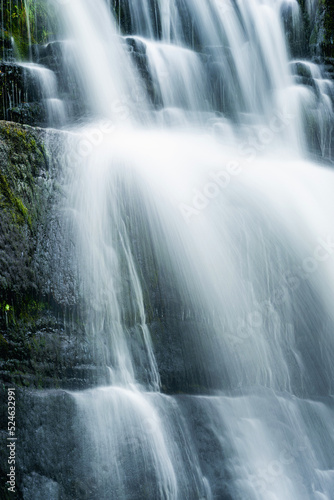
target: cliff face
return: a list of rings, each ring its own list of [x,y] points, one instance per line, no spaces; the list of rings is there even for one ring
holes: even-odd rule
[[[93,349],[83,327],[83,313],[79,298],[77,273],[72,242],[67,231],[65,203],[68,178],[63,169],[64,134],[55,130],[48,130],[7,122],[0,122],[0,368],[1,390],[0,421],[0,497],[4,499],[11,498],[30,498],[31,481],[37,484],[42,498],[57,498],[54,489],[59,487],[51,478],[55,457],[50,455],[45,462],[45,470],[40,471],[34,462],[39,453],[36,447],[38,440],[30,439],[35,433],[37,421],[44,421],[46,426],[45,450],[54,448],[62,434],[65,441],[67,435],[60,428],[65,421],[59,420],[61,412],[66,420],[71,413],[69,398],[62,404],[63,394],[60,390],[50,406],[50,398],[43,400],[41,389],[85,389],[104,380],[104,369],[93,360]],[[9,494],[6,487],[8,469],[7,438],[7,387],[16,387],[16,394],[18,438],[21,442],[17,455],[17,495]],[[70,453],[69,446],[60,446],[61,453]],[[74,492],[72,498],[78,498]]]
[[[292,59],[308,59],[320,64],[325,64],[324,69],[333,76],[334,72],[334,7],[331,0],[298,0],[300,11],[298,15],[292,3],[286,2],[282,4],[282,16],[286,34],[287,41],[290,49]]]
[[[100,378],[97,360],[93,363],[83,330],[83,308],[79,298],[78,272],[74,260],[73,243],[66,232],[63,207],[66,196],[67,175],[63,170],[62,151],[64,133],[1,121],[0,129],[0,354],[1,358],[0,371],[5,382],[37,387],[87,387]],[[0,63],[0,115],[15,121],[31,125],[45,125],[46,116],[41,92],[34,78],[34,71],[17,63]],[[286,29],[294,57],[313,57],[325,62],[328,75],[333,74],[333,6],[330,0],[300,0],[303,17],[303,38],[292,39],[291,13],[286,13]],[[170,328],[162,324],[159,318],[152,317],[151,325],[160,366],[166,370],[165,384],[167,391],[179,389],[175,380],[185,380],[186,376],[182,374],[184,360],[177,347],[180,334],[176,324]],[[55,73],[60,91],[75,115],[78,109],[76,86],[69,78],[62,63],[62,43],[54,42],[46,46],[34,46],[32,52],[34,60]],[[155,267],[150,260],[146,270],[145,282],[155,284],[148,294],[154,310],[163,310],[162,297],[171,297],[166,302],[173,301],[173,292],[166,288],[166,283],[157,283]],[[167,336],[163,333],[167,327],[174,339],[173,354],[165,343]],[[135,45],[133,52],[135,56],[141,52]],[[181,313],[176,313],[173,321],[177,322]],[[173,365],[177,374],[168,371]],[[140,240],[140,233],[133,240]],[[141,269],[147,264],[140,262]],[[138,230],[133,226],[132,234]]]
[[[65,47],[63,42],[51,42],[45,45],[34,45],[31,49],[31,55],[33,62],[41,65],[44,69],[46,77],[50,78],[50,69],[58,82],[50,96],[50,89],[45,89],[39,75],[35,70],[32,64],[19,64],[13,57],[10,41],[2,38],[2,32],[0,29],[0,43],[3,47],[3,52],[6,56],[6,62],[0,60],[0,118],[24,124],[35,126],[57,126],[62,119],[54,109],[51,119],[45,97],[56,97],[56,92],[65,104],[66,112],[70,119],[81,115],[85,106],[84,102],[80,101],[78,94],[78,86],[73,76],[69,75],[63,61]],[[300,7],[300,13],[297,17],[292,2],[282,2],[282,16],[292,58],[307,58],[323,65],[327,76],[334,77],[334,6],[332,0],[298,0]],[[147,87],[154,103],[160,105],[154,93],[151,80],[147,76],[147,70],[140,43],[129,37],[127,42],[135,62],[146,81]],[[116,10],[122,17],[122,25],[124,33],[132,34],[129,23],[129,13],[123,11],[116,1]]]
[[[61,132],[21,126],[8,122],[0,122],[0,372],[2,380],[10,385],[17,384],[30,387],[85,387],[91,383],[91,360],[82,337],[83,329],[78,317],[78,298],[73,257],[70,251],[71,243],[64,233],[63,211],[66,183],[60,159],[63,140]]]
[[[91,333],[85,330],[85,308],[80,295],[81,278],[76,263],[75,238],[70,230],[67,208],[68,187],[71,183],[71,168],[63,154],[68,137],[56,130],[45,130],[8,122],[0,122],[0,375],[1,379],[0,432],[0,497],[30,500],[53,498],[72,499],[93,497],[90,479],[82,480],[82,467],[87,464],[77,457],[82,441],[82,433],[73,397],[69,391],[84,389],[106,382],[105,368],[94,354],[95,346]],[[196,356],[206,345],[194,347],[194,331],[198,332],[198,337],[206,338],[205,325],[200,324],[194,316],[186,321],[175,291],[175,276],[170,272],[168,263],[158,265],[158,249],[154,249],[144,223],[147,217],[140,217],[136,209],[134,192],[129,198],[129,227],[136,266],[142,271],[142,279],[145,284],[145,306],[149,313],[147,319],[159,365],[163,391],[168,393],[189,392],[204,392],[208,371],[215,373],[217,365],[203,370],[201,356]],[[18,494],[9,497],[5,486],[8,472],[7,429],[8,420],[6,399],[7,387],[16,387],[17,427],[18,442],[16,472]],[[131,314],[129,305],[128,327],[133,357],[138,363],[137,380],[144,379],[146,368],[143,361],[142,333]]]
[[[308,41],[311,54],[314,56],[322,58],[326,61],[331,61],[333,64],[334,52],[334,5],[332,0],[307,0],[309,1],[302,0],[301,4],[306,16],[308,16],[309,28],[309,37]]]
[[[0,122],[0,376],[5,384],[34,388],[53,388],[82,389],[107,381],[103,360],[93,354],[95,350],[89,333],[84,330],[87,311],[81,293],[83,282],[78,267],[75,235],[71,227],[70,209],[66,208],[72,171],[64,152],[69,135],[52,129],[46,130],[8,122]],[[151,247],[155,237],[150,234],[144,217],[137,215],[136,194],[128,195],[129,233],[133,245],[132,251],[145,288],[145,308],[149,311],[147,321],[152,334],[165,392],[196,391],[196,387],[203,388],[204,380],[200,373],[200,359],[196,367],[195,353],[190,366],[188,357],[183,354],[191,349],[191,331],[202,328],[195,316],[185,324],[182,310],[175,295],[175,279],[169,263],[162,264],[159,248]],[[130,332],[132,354],[138,365],[137,379],[145,379],[145,368],[142,364],[141,332],[133,313],[129,297],[125,296],[126,322]],[[138,201],[144,206],[143,200]]]
[[[64,206],[67,195],[68,171],[63,169],[63,154],[64,136],[60,131],[40,129],[36,126],[46,125],[46,117],[40,96],[20,65],[13,62],[0,65],[0,115],[16,122],[0,121],[0,375],[4,392],[0,410],[0,472],[1,487],[5,485],[7,471],[6,434],[7,424],[6,387],[16,385],[20,412],[18,419],[21,447],[19,462],[19,498],[30,499],[29,492],[33,483],[43,499],[61,497],[66,490],[69,498],[90,498],[86,484],[61,484],[67,470],[76,467],[76,456],[70,440],[71,434],[76,432],[73,401],[63,390],[48,393],[48,399],[40,389],[85,389],[105,381],[105,371],[94,356],[92,341],[84,328],[85,309],[80,294],[80,278],[75,259],[74,244],[69,234]],[[160,371],[163,391],[168,393],[205,391],[206,378],[220,373],[217,366],[202,368],[200,356],[195,355],[209,346],[201,345],[194,347],[194,331],[198,338],[205,337],[205,325],[201,325],[194,315],[192,320],[184,321],[181,308],[182,298],[176,296],[169,270],[157,267],[157,257],[148,242],[146,248],[143,256],[133,247],[136,261],[142,273],[142,282],[148,285],[145,293],[149,326]],[[304,15],[305,39],[295,41],[296,57],[309,56],[325,63],[328,74],[333,74],[333,8],[330,0],[311,2],[300,0]],[[60,75],[62,70],[58,62],[61,50],[55,43],[36,51],[36,60]],[[132,339],[133,358],[141,359],[140,333],[130,323],[129,328]],[[133,207],[131,232],[133,241],[140,241],[145,230],[136,219]],[[75,114],[78,107],[69,84],[62,83],[61,90],[70,97]],[[57,448],[62,470],[55,467],[58,458],[49,452]],[[41,429],[42,444],[35,438],[35,428]],[[18,99],[18,93],[27,97],[26,102]],[[0,498],[6,498],[6,491],[0,489]]]

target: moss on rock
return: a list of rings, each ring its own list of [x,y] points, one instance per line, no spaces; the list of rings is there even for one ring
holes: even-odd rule
[[[59,131],[41,129],[4,121],[0,125],[0,376],[3,382],[23,387],[44,388],[64,387],[69,388],[86,388],[95,384],[97,380],[106,381],[105,367],[97,366],[91,354],[94,350],[85,336],[77,289],[76,270],[72,268],[73,254],[73,244],[62,218],[65,194],[64,189],[63,160],[65,135]]]

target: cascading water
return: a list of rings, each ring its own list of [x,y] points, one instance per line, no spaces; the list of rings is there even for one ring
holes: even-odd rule
[[[34,89],[41,95],[41,101],[45,106],[48,122],[48,124],[55,126],[61,126],[65,124],[66,120],[66,112],[64,104],[58,95],[57,80],[53,71],[38,64],[24,62],[26,63],[18,63],[19,66],[23,68],[26,73],[24,78],[31,78]]]
[[[81,482],[80,498],[193,500],[197,499],[304,500],[334,499],[333,416],[334,296],[333,171],[306,160],[306,119],[312,115],[324,156],[331,148],[328,126],[333,124],[333,82],[325,80],[319,69],[304,61],[289,62],[281,16],[283,1],[267,0],[232,1],[226,0],[119,0],[116,7],[126,19],[127,32],[119,36],[118,15],[112,16],[104,0],[72,0],[60,3],[64,24],[72,48],[67,71],[74,72],[90,117],[86,126],[72,130],[68,160],[72,174],[68,212],[79,250],[77,257],[83,274],[82,293],[86,301],[86,334],[93,339],[96,361],[106,368],[101,388],[69,393],[76,405],[75,424],[79,452],[70,474]]]
[[[24,4],[26,19],[27,33],[29,49],[29,56],[30,60],[32,59],[31,46],[31,31],[30,27],[29,10],[29,0],[24,0]]]

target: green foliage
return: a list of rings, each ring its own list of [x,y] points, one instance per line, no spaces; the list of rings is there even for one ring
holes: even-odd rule
[[[9,324],[14,323],[15,325],[15,314],[14,307],[6,302],[7,301],[3,301],[1,302],[0,303],[0,319],[2,316],[2,318],[5,322],[7,328]],[[7,346],[7,342],[5,338],[0,339],[0,348],[6,348]]]
[[[42,301],[38,301],[32,298],[29,298],[22,302],[20,309],[19,320],[26,324],[34,325],[37,320],[40,316],[43,311],[47,310],[48,304]]]
[[[23,58],[27,57],[29,53],[29,43],[34,44],[46,43],[51,35],[55,33],[59,29],[57,17],[54,9],[50,3],[46,0],[3,0],[3,9],[1,18],[2,26],[2,43],[7,45],[11,37],[14,39],[18,57]]]
[[[21,225],[26,221],[27,221],[30,227],[31,221],[27,209],[24,205],[20,198],[15,196],[9,185],[7,178],[2,174],[0,172],[0,207],[5,210],[9,210],[12,216],[15,223]]]
[[[28,348],[36,350],[45,346],[45,339],[39,339],[34,335],[25,337],[27,331],[33,332],[37,327],[37,323],[38,321],[48,309],[48,304],[42,300],[38,300],[27,293],[27,296],[14,296],[10,298],[11,305],[8,304],[8,300],[0,300],[0,332],[4,328],[9,336],[7,339],[0,336],[0,348],[7,349],[8,345],[8,339],[14,340],[23,339],[29,343]],[[18,336],[14,333],[23,331],[23,337],[19,334]]]
[[[37,226],[37,222],[43,211],[43,206],[39,191],[36,184],[36,176],[41,169],[45,169],[47,160],[45,151],[43,145],[37,138],[32,129],[23,127],[7,122],[2,122],[0,129],[0,147],[4,146],[8,156],[8,160],[3,164],[0,173],[0,217],[4,214],[14,233],[27,235],[27,229],[30,235],[35,233]]]

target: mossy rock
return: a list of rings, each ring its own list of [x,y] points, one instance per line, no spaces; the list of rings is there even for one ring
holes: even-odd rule
[[[6,323],[11,322],[13,313],[13,297],[19,297],[34,289],[34,273],[31,267],[32,260],[37,243],[36,236],[41,219],[46,209],[48,201],[47,192],[40,180],[40,176],[46,178],[48,170],[48,163],[43,143],[40,139],[38,131],[29,127],[24,127],[8,122],[0,122],[0,318],[6,316]]]
[[[6,122],[0,123],[0,154],[2,157],[0,163],[0,208],[4,218],[9,215],[14,224],[17,229],[27,227],[25,228],[33,231],[39,213],[43,210],[43,206],[39,206],[41,201],[38,184],[36,182],[36,178],[41,170],[47,171],[47,160],[43,144],[37,140],[36,135],[33,129],[20,127],[14,124]]]
[[[87,341],[84,337],[82,316],[77,304],[79,293],[76,288],[76,270],[72,269],[73,244],[63,226],[64,189],[63,162],[65,134],[59,131],[42,129],[3,121],[0,125],[0,377],[6,383],[17,384],[24,387],[45,388],[65,387],[74,389],[90,387],[99,380],[104,384],[106,377],[101,367],[95,365],[91,356],[93,348],[86,345]]]

